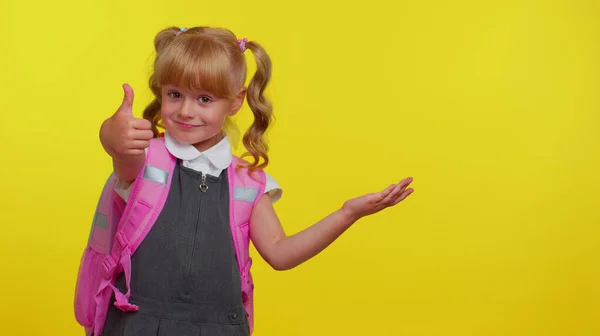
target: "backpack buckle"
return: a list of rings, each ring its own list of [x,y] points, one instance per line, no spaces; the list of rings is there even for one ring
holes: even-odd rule
[[[115,269],[116,269],[117,264],[116,263],[110,255],[109,255],[104,258],[102,262],[102,266],[104,271],[104,278],[107,280],[111,278]]]
[[[116,239],[121,248],[121,250],[124,250],[130,246],[130,242],[126,235],[125,234],[123,230],[119,231],[117,235],[116,234]]]

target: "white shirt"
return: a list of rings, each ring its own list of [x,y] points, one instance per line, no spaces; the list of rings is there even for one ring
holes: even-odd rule
[[[206,174],[218,177],[232,162],[232,154],[230,142],[227,135],[218,143],[212,147],[202,152],[198,151],[193,145],[182,144],[167,132],[165,134],[165,145],[167,149],[172,155],[181,160],[184,167]],[[273,204],[280,199],[282,194],[282,189],[274,179],[265,172],[266,178],[266,182],[265,193],[268,193]],[[123,199],[127,201],[129,197],[131,185],[125,189],[120,182],[115,185],[115,190]]]

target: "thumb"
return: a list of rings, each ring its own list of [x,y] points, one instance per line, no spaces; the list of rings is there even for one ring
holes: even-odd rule
[[[132,108],[134,97],[134,93],[132,88],[128,84],[124,84],[123,87],[124,95],[122,103],[117,112],[119,114],[133,115],[132,114]]]

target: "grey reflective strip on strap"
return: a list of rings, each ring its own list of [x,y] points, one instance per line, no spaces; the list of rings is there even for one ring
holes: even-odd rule
[[[159,168],[147,165],[144,170],[143,178],[151,181],[165,185],[167,184],[169,173]]]
[[[104,229],[107,229],[108,227],[108,216],[104,214],[97,212],[96,212],[93,224],[96,228],[97,227]]]
[[[258,189],[252,188],[239,187],[235,187],[234,192],[234,200],[239,201],[254,202],[258,193]]]
[[[89,244],[94,233],[94,227],[98,227],[100,228],[107,229],[108,227],[108,220],[107,216],[98,212],[98,210],[102,201],[102,197],[110,181],[114,174],[115,173],[111,173],[104,185],[102,191],[102,193],[98,202],[92,223],[92,227],[91,227],[88,239],[88,244]]]
[[[96,211],[92,224],[92,228],[90,231],[88,239],[88,245],[89,245],[94,234],[94,228],[98,228],[106,230],[108,229],[108,216],[104,214],[97,212]]]

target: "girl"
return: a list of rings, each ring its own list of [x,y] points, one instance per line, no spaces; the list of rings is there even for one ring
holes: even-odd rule
[[[272,107],[263,94],[271,75],[271,60],[258,43],[238,39],[229,30],[203,27],[180,29],[173,27],[159,32],[154,41],[156,52],[154,71],[149,83],[155,99],[144,110],[144,120],[132,117],[133,90],[124,84],[125,97],[118,111],[103,123],[100,132],[101,143],[113,160],[114,170],[118,180],[115,190],[127,202],[130,188],[143,168],[151,139],[160,137],[158,127],[166,129],[163,143],[169,153],[177,159],[166,200],[158,218],[131,259],[131,299],[139,308],[139,312],[123,311],[111,304],[104,324],[103,335],[230,335],[250,335],[252,327],[244,311],[240,277],[229,219],[229,189],[228,176],[225,172],[234,161],[227,133],[233,125],[229,117],[237,113],[246,98],[255,120],[242,139],[251,160],[241,165],[251,173],[262,172],[269,162],[267,143],[263,137],[272,119]],[[263,174],[266,178],[264,190],[251,210],[249,228],[252,241],[260,255],[276,270],[290,269],[313,257],[329,245],[360,218],[397,204],[414,191],[407,187],[413,180],[408,178],[381,191],[348,200],[338,209],[314,225],[294,235],[286,236],[272,205],[281,195],[281,189],[272,177]],[[251,50],[257,63],[257,70],[246,89],[246,65],[244,54],[246,50]],[[114,286],[125,292],[125,278],[121,275]]]

